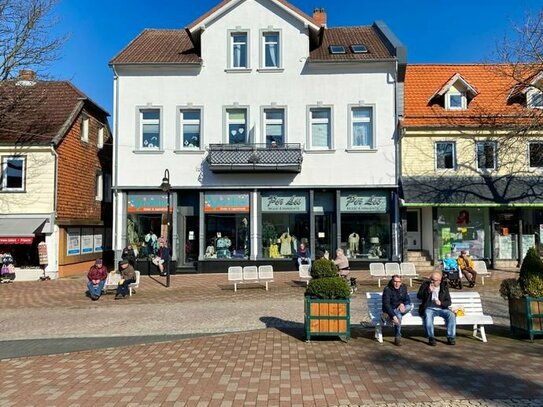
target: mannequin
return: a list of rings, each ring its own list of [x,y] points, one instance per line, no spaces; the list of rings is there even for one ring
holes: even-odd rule
[[[280,243],[281,241],[280,248],[280,254],[283,256],[291,256],[292,252],[291,248],[293,247],[291,245],[292,239],[288,231],[287,231],[280,236]]]
[[[349,249],[352,256],[354,256],[358,253],[359,249],[359,245],[360,237],[355,231],[348,236]]]

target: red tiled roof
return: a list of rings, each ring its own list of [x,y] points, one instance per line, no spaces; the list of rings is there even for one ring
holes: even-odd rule
[[[63,131],[69,119],[73,120],[86,103],[90,103],[90,107],[97,110],[102,115],[104,122],[109,114],[90,99],[72,84],[66,81],[39,81],[31,86],[22,86],[16,85],[16,81],[10,81],[0,84],[0,142],[12,143],[17,142],[32,142],[32,144],[48,144],[64,136]]]
[[[162,29],[146,29],[133,40],[119,53],[109,62],[111,65],[118,64],[149,64],[160,63],[183,64],[199,64],[202,60],[197,54],[187,32],[181,29],[170,30]]]
[[[509,124],[521,116],[527,117],[534,114],[532,109],[527,109],[519,103],[512,103],[509,97],[515,85],[515,81],[507,74],[508,67],[504,65],[481,64],[467,65],[454,64],[448,65],[425,64],[417,65],[407,65],[405,84],[405,111],[403,127],[439,127],[502,125]],[[470,102],[467,110],[447,110],[435,100],[429,101],[431,97],[455,74],[459,74],[479,92]]]
[[[232,1],[233,0],[224,0],[218,4],[203,15],[198,18],[186,27],[190,30],[193,30],[198,24],[214,13],[218,10]],[[275,0],[282,4],[290,9],[296,13],[300,15],[300,17],[309,21],[318,26],[314,19],[294,6],[288,2],[284,0]]]
[[[343,27],[327,28],[324,30],[322,43],[319,47],[311,51],[310,56],[310,61],[350,61],[379,60],[388,59],[393,60],[394,58],[373,26],[359,26],[357,27]],[[367,46],[368,52],[356,54],[351,52],[350,45],[361,44]],[[331,54],[329,50],[330,45],[343,45],[346,50],[346,54]]]

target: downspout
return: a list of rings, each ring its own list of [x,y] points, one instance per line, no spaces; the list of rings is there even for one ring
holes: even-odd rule
[[[120,257],[118,257],[120,250],[117,248],[119,232],[118,215],[118,201],[119,197],[118,186],[118,93],[119,95],[118,89],[119,85],[118,80],[118,74],[113,64],[111,65],[114,75],[113,100],[113,136],[114,140],[113,147],[113,193],[114,197],[113,202],[113,247],[115,260],[114,264],[118,264]]]
[[[56,151],[54,142],[51,142],[50,145],[51,152],[55,158],[54,179],[53,186],[54,186],[53,209],[53,219],[51,219],[52,223],[51,225],[52,235],[55,235],[55,231],[57,215],[58,193],[58,169],[59,157]],[[57,246],[56,264],[54,264],[53,269],[47,270],[51,265],[46,266],[46,271],[52,271],[56,272],[58,277],[59,271],[59,244],[60,238],[57,234]]]

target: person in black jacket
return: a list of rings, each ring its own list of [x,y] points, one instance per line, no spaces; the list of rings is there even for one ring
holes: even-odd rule
[[[129,263],[131,266],[135,267],[136,259],[135,252],[132,245],[128,244],[123,250],[121,255],[121,259],[126,259]]]
[[[401,346],[401,324],[402,316],[408,313],[412,309],[412,305],[409,296],[406,285],[402,283],[400,275],[394,275],[384,289],[382,297],[382,317],[383,321],[390,319],[394,327],[394,332],[395,336],[394,343],[397,346]]]
[[[441,273],[433,272],[430,277],[430,280],[427,280],[422,283],[417,294],[417,298],[421,299],[421,304],[419,308],[419,315],[423,317],[426,332],[430,346],[436,346],[437,343],[434,334],[434,317],[439,316],[444,319],[447,327],[447,343],[450,345],[455,345],[456,327],[456,316],[449,308],[451,305],[451,299],[447,284],[442,279]]]

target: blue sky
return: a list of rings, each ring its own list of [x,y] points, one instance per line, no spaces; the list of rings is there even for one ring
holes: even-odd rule
[[[543,7],[543,0],[380,0],[289,0],[293,5],[310,15],[315,7],[324,7],[327,13],[329,26],[369,25],[376,20],[383,20],[408,48],[408,63],[466,63],[487,61],[492,58],[497,44],[511,28],[512,24],[521,24],[527,12],[535,12]],[[69,33],[70,37],[62,51],[60,59],[51,66],[50,73],[54,78],[70,80],[84,92],[112,114],[112,72],[107,62],[145,28],[183,28],[191,22],[217,4],[221,0],[133,0],[129,2],[117,0],[62,0],[54,11],[60,21],[55,31],[61,34]]]

